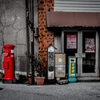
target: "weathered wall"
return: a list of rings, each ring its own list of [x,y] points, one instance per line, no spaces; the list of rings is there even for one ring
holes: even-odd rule
[[[34,27],[37,28],[38,28],[38,0],[34,0]],[[34,53],[37,53],[38,55],[38,49],[39,51],[38,46],[38,38],[36,38],[38,37],[34,38]],[[36,31],[38,35],[38,31],[35,30],[35,33]]]
[[[15,46],[14,52],[15,56],[15,70],[18,71],[24,71],[22,72],[26,71],[27,67],[26,57],[25,56],[24,52],[27,51],[27,47],[26,34],[26,17],[25,19],[26,15],[25,0],[0,0],[0,52],[1,54],[1,50],[3,46],[3,42],[4,40],[4,45],[7,44],[14,44]],[[1,65],[0,68],[1,70]],[[1,64],[1,60],[0,62]]]

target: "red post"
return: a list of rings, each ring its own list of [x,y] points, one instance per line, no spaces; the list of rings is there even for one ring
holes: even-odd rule
[[[15,79],[15,75],[14,66],[14,49],[15,45],[9,44],[3,46],[4,49],[2,53],[4,57],[3,65],[4,71],[4,79],[7,80],[11,80]]]

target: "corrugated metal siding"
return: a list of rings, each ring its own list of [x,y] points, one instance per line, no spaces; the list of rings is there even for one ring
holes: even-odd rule
[[[100,12],[100,0],[54,0],[54,11],[59,11],[72,12]]]

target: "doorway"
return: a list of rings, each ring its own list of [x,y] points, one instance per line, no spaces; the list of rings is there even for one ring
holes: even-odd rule
[[[63,31],[62,34],[62,53],[65,53],[66,55],[66,73],[68,73],[68,56],[76,56],[75,54],[79,55],[76,60],[76,76],[98,76],[99,71],[98,68],[99,48],[99,35],[97,31],[80,31],[76,30],[78,31]]]
[[[97,31],[82,31],[82,53],[85,53],[85,57],[84,58],[80,58],[82,59],[81,70],[81,76],[99,76],[98,73],[98,63],[99,55],[98,57],[99,53],[99,35]]]
[[[68,73],[68,56],[75,56],[75,53],[77,53],[77,32],[73,31],[74,32],[64,32],[64,52],[66,55],[66,73]],[[76,73],[78,73],[78,72],[77,68],[78,70],[77,66],[78,67],[76,63]],[[77,62],[77,59],[76,60]]]

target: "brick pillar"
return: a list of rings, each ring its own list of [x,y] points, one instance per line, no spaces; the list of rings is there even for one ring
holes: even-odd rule
[[[41,59],[42,54],[45,58],[47,62],[47,50],[45,48],[50,44],[54,45],[54,32],[49,31],[45,26],[46,25],[45,22],[46,18],[45,15],[45,11],[54,11],[54,0],[38,0],[38,24],[39,28],[38,32],[39,38],[38,36],[39,42],[39,55],[40,59]]]

